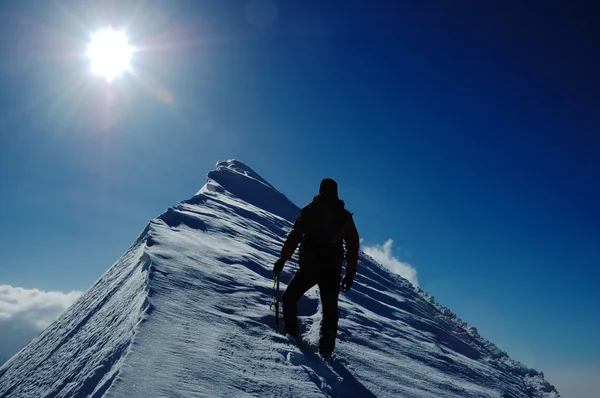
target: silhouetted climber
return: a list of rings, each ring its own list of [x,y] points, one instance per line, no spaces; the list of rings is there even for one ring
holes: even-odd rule
[[[338,323],[338,300],[340,284],[344,292],[350,290],[357,269],[359,245],[359,236],[350,212],[346,210],[344,202],[338,198],[338,186],[334,180],[328,178],[321,181],[318,194],[313,201],[301,210],[282,248],[280,257],[275,263],[274,272],[279,274],[287,260],[291,258],[297,247],[300,243],[299,268],[283,295],[283,315],[286,333],[298,339],[297,303],[306,291],[316,285],[319,286],[322,308],[321,330],[319,344],[319,353],[326,358],[330,358],[335,346]],[[346,241],[346,273],[342,281],[341,277],[344,254],[343,241]]]

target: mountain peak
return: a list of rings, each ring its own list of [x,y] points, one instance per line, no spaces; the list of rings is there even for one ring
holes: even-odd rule
[[[270,184],[259,175],[251,168],[242,162],[238,160],[234,159],[230,159],[217,162],[215,166],[216,166],[216,172],[225,169],[237,173],[246,177],[254,179],[263,183],[264,184],[269,186],[274,189]]]
[[[0,397],[50,397],[253,396],[268,397],[291,396],[314,397],[348,396],[373,397],[408,397],[557,398],[561,396],[538,372],[510,359],[429,296],[362,253],[353,289],[339,296],[340,323],[335,362],[324,364],[314,352],[321,318],[318,290],[309,290],[299,303],[300,331],[307,344],[302,350],[274,328],[275,315],[268,306],[274,295],[272,267],[299,208],[249,167],[235,159],[216,163],[216,169],[208,173],[207,184],[191,198],[172,207],[151,222],[124,255],[53,324],[0,368]],[[282,292],[298,268],[293,258],[280,274]]]
[[[201,198],[204,193],[211,192],[215,192],[235,197],[247,203],[269,212],[277,215],[289,221],[293,221],[298,214],[299,208],[290,200],[269,183],[251,168],[240,161],[232,159],[216,162],[216,169],[208,173],[207,183],[188,202],[193,203]]]

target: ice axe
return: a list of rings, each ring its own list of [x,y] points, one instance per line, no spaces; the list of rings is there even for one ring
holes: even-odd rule
[[[274,284],[273,288],[274,292],[272,301],[270,306],[270,310],[275,311],[275,328],[278,332],[279,328],[279,298],[278,300],[279,294],[279,272],[276,272],[274,276]]]

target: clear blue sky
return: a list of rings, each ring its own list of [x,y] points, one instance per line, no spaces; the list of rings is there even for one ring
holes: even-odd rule
[[[597,286],[600,275],[600,99],[598,10],[574,2],[557,6],[554,2],[398,1],[377,7],[366,1],[278,1],[276,10],[265,0],[256,14],[241,1],[205,1],[18,2],[0,4],[0,283],[53,290],[85,289],[119,257],[149,221],[167,207],[194,194],[218,159],[235,158],[245,162],[301,206],[310,200],[323,176],[336,178],[366,244],[381,244],[391,237],[399,248],[395,255],[416,267],[422,287],[515,357],[540,368],[578,366],[600,368],[600,290]],[[109,25],[126,29],[132,45],[139,49],[132,61],[133,71],[109,85],[90,73],[85,52],[91,33]]]

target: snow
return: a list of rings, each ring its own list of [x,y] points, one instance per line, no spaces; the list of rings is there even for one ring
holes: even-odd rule
[[[151,397],[155,396],[192,397],[470,397],[560,397],[557,391],[537,372],[513,360],[421,290],[361,252],[358,274],[352,290],[340,296],[340,325],[335,361],[326,364],[314,352],[320,318],[320,305],[315,287],[299,303],[302,333],[309,345],[301,350],[274,329],[274,313],[268,309],[273,295],[272,266],[299,208],[241,161],[230,160],[218,163],[204,187],[190,199],[180,202],[151,222],[131,247],[80,299],[38,337],[0,368],[0,397]],[[282,292],[298,264],[292,259],[281,274]]]

